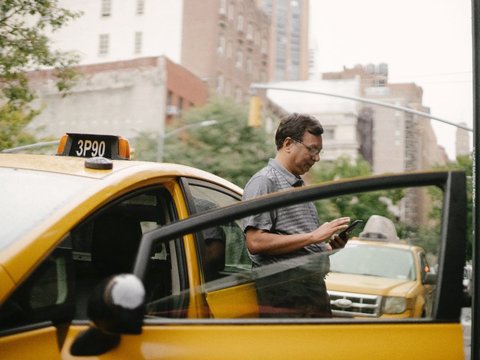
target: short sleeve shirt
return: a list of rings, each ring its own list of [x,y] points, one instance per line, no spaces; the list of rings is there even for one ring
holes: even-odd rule
[[[317,212],[315,206],[312,202],[308,202],[277,209],[267,212],[250,216],[244,219],[243,226],[244,231],[251,227],[278,234],[295,234],[311,232],[320,226]],[[279,162],[274,159],[270,159],[268,165],[253,175],[245,187],[242,199],[247,200],[259,196],[303,185],[303,180],[286,170]],[[255,267],[277,262],[296,257],[327,250],[324,244],[313,244],[288,254],[278,255],[256,254],[249,254]]]

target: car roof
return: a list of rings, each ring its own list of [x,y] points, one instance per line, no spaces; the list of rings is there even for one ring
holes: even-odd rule
[[[213,174],[196,168],[184,165],[171,163],[160,163],[143,161],[121,160],[112,160],[113,165],[112,169],[106,170],[102,170],[90,169],[85,167],[86,158],[50,155],[25,154],[0,154],[0,167],[16,169],[22,169],[43,172],[49,172],[61,174],[92,178],[103,179],[126,170],[140,171],[151,170],[155,171],[156,176],[182,176],[207,180],[213,183],[221,185],[235,192],[241,193],[243,189],[227,180]]]

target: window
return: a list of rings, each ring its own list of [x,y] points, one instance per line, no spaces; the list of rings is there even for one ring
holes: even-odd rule
[[[232,3],[230,3],[228,7],[228,20],[233,21],[234,19],[235,9],[235,5]]]
[[[71,247],[73,254],[74,268],[76,279],[76,319],[86,319],[86,310],[88,298],[92,289],[104,278],[112,275],[131,272],[142,235],[147,232],[172,222],[176,217],[173,201],[168,191],[161,187],[152,187],[126,196],[118,202],[106,207],[71,231]],[[180,250],[173,240],[171,243],[159,245],[152,249],[152,254],[149,261],[145,285],[147,293],[147,300],[150,304],[163,297],[180,293],[181,283],[179,271],[174,265],[177,261],[172,259]]]
[[[101,5],[101,16],[103,17],[107,17],[111,16],[112,8],[112,1],[110,0],[102,0]]]
[[[217,51],[219,55],[224,55],[225,53],[226,41],[224,36],[222,35],[219,36],[219,41]]]
[[[87,305],[92,289],[104,279],[112,275],[131,272],[141,237],[144,233],[172,222],[176,217],[173,201],[168,191],[161,187],[151,187],[131,194],[107,206],[71,230],[70,234],[47,258],[4,304],[0,309],[0,328],[9,328],[46,321],[65,322],[71,319],[87,319]],[[185,286],[179,270],[180,262],[175,258],[181,254],[181,245],[176,241],[153,247],[145,283],[149,304],[154,303],[162,297],[177,296],[176,306],[181,306],[183,299],[181,292]],[[173,305],[162,303],[163,309],[169,314]],[[154,308],[159,310],[160,305]]]
[[[252,23],[249,22],[247,25],[247,31],[246,36],[248,40],[252,40],[254,35],[253,36],[254,32],[254,28],[252,24]]]
[[[177,104],[179,111],[180,114],[184,107],[184,98],[180,96],[178,98]]]
[[[143,33],[141,32],[135,32],[134,41],[134,52],[135,54],[139,54],[142,53],[142,47],[143,37]]]
[[[261,53],[264,54],[264,55],[268,53],[268,48],[267,44],[268,44],[267,40],[264,38],[262,38],[261,43]]]
[[[415,188],[394,186],[385,190],[384,178],[377,181],[378,190],[355,192],[356,187],[373,186],[374,178],[357,181],[354,188],[339,182],[336,190],[323,187],[311,187],[302,190],[305,199],[293,209],[283,203],[265,212],[255,212],[251,203],[239,202],[236,197],[216,186],[191,180],[188,187],[195,211],[204,216],[190,219],[184,224],[194,224],[198,227],[201,221],[215,221],[215,225],[193,233],[200,255],[205,283],[202,289],[211,311],[210,317],[223,318],[247,317],[300,318],[305,317],[324,318],[345,323],[354,316],[370,321],[386,317],[391,321],[400,323],[413,318],[433,319],[436,299],[436,277],[427,270],[426,255],[431,258],[435,267],[442,251],[439,240],[445,218],[442,214],[444,196],[437,186],[426,186]],[[332,252],[325,243],[320,244],[321,251],[314,246],[296,256],[271,255],[267,258],[247,252],[243,230],[246,219],[239,219],[234,216],[248,206],[254,222],[269,224],[269,219],[282,211],[286,217],[296,217],[295,222],[304,222],[296,214],[301,207],[317,208],[320,223],[329,222],[341,216],[364,220],[363,224],[352,232],[346,247]],[[281,191],[269,199],[255,199],[267,205],[283,196]],[[274,222],[278,232],[282,232],[282,222]],[[431,174],[426,172],[424,179],[415,178],[419,184]],[[405,178],[404,184],[412,183],[412,178]],[[251,261],[262,265],[251,267]],[[221,206],[222,212],[213,211]],[[325,191],[331,192],[325,199]],[[284,195],[285,200],[294,198]],[[417,255],[426,252],[425,257]],[[322,200],[313,200],[320,196]]]
[[[210,228],[196,234],[198,244],[200,251],[203,271],[206,282],[238,272],[242,272],[251,268],[251,263],[246,251],[245,242],[243,231],[237,222],[233,222],[220,226]],[[202,212],[240,202],[239,195],[233,194],[227,191],[209,184],[191,181],[189,187],[192,194],[196,212]]]
[[[98,52],[99,56],[104,56],[108,55],[109,51],[109,45],[110,38],[109,34],[100,34],[99,37],[99,48]]]
[[[224,78],[222,74],[219,74],[217,78],[217,85],[216,90],[218,94],[223,94],[224,90]]]
[[[227,14],[226,13],[227,4],[227,0],[220,0],[219,13],[223,15]]]
[[[226,54],[227,58],[232,58],[233,50],[233,46],[231,41],[228,41],[227,44],[226,50]]]
[[[251,75],[253,71],[253,65],[252,60],[249,56],[246,61],[246,68],[247,74]]]
[[[136,5],[136,14],[139,15],[143,15],[145,10],[145,0],[137,0]]]
[[[243,15],[239,14],[241,15],[238,15],[237,22],[237,30],[241,32],[244,30],[244,19]]]
[[[241,69],[243,66],[243,55],[242,51],[238,50],[236,54],[236,59],[235,64],[236,68]]]

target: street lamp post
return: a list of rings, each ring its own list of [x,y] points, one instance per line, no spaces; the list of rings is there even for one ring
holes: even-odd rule
[[[164,133],[159,133],[158,139],[157,150],[157,162],[162,162],[164,153],[165,139],[166,139],[187,129],[195,127],[204,127],[214,125],[218,123],[218,120],[209,119],[211,120],[206,120],[198,122],[185,125],[168,132]]]
[[[297,89],[277,86],[269,84],[255,83],[250,85],[251,89],[255,90],[256,89],[274,90],[283,91],[297,92],[304,93],[321,95],[340,98],[371,104],[394,109],[402,111],[416,115],[421,116],[428,118],[454,126],[468,131],[473,132],[473,129],[463,125],[454,123],[440,118],[427,113],[408,108],[374,100],[359,97],[349,96],[337,94],[321,91],[311,90]]]

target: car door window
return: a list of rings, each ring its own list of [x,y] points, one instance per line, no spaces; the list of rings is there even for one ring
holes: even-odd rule
[[[224,224],[210,228],[195,234],[197,240],[204,279],[209,281],[247,270],[251,269],[251,262],[248,256],[245,245],[245,237],[241,225],[234,221],[229,223]],[[189,189],[192,197],[194,212],[201,212],[238,203],[240,199],[239,195],[225,189],[203,182],[189,181]]]
[[[92,290],[104,279],[117,274],[132,272],[135,259],[142,235],[147,232],[170,223],[176,219],[176,213],[172,198],[167,190],[161,186],[136,191],[102,208],[102,209],[71,231],[71,238],[76,279],[76,310],[75,319],[86,319],[86,312],[88,299]],[[177,240],[167,244],[162,244],[152,250],[152,255],[148,260],[148,271],[145,281],[147,302],[152,302],[179,292],[182,287],[176,257],[181,245]],[[165,309],[169,311],[178,304],[170,302]]]
[[[424,267],[416,253],[425,252],[432,266],[440,267],[445,258],[445,250],[440,243],[448,216],[453,216],[444,200],[444,195],[438,186],[409,187],[404,185],[385,190],[378,190],[360,191],[354,191],[352,186],[341,194],[315,201],[311,198],[304,199],[316,205],[321,223],[343,216],[364,220],[364,225],[353,232],[345,248],[321,252],[307,252],[302,256],[290,257],[241,272],[227,273],[219,280],[213,280],[198,291],[204,292],[215,318],[255,317],[284,318],[325,318],[349,321],[355,316],[366,320],[387,319],[398,321],[415,318],[431,319],[438,315],[439,307],[448,312],[449,307],[437,302],[437,293],[445,290],[449,282],[442,282],[443,290],[439,289],[435,279],[429,279],[428,290],[419,278],[417,269]],[[241,229],[242,220],[234,213],[225,221],[214,225],[227,230],[233,223]],[[215,200],[208,190],[195,187],[192,191],[197,199]],[[227,206],[218,210],[226,214],[235,207]],[[218,212],[211,210],[203,218],[207,219]],[[297,199],[291,195],[291,201]]]

